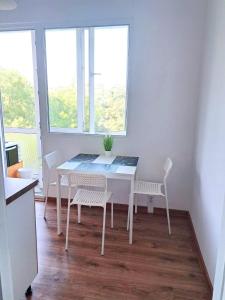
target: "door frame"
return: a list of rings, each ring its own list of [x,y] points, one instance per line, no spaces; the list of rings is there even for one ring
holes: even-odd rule
[[[43,169],[42,148],[43,150],[41,136],[40,115],[40,109],[39,92],[37,68],[37,61],[36,40],[35,29],[17,29],[13,28],[9,29],[4,29],[0,28],[0,33],[3,32],[17,32],[26,31],[31,33],[31,41],[32,55],[33,77],[34,92],[35,108],[35,128],[16,128],[4,127],[4,131],[6,133],[11,133],[32,134],[36,134],[37,136],[37,146],[38,160],[40,160],[41,164],[39,183],[41,183],[41,188],[43,185],[42,171]],[[1,121],[3,125],[4,126],[3,117]],[[4,136],[3,138],[3,144],[4,142]],[[7,167],[6,165],[6,169],[7,171]]]

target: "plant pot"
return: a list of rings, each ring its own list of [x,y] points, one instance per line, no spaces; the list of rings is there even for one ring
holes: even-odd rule
[[[107,157],[111,157],[112,154],[111,151],[105,151],[105,156]]]

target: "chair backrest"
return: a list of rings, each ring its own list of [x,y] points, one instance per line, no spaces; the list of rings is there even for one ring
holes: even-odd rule
[[[164,184],[166,183],[167,177],[168,177],[173,165],[173,163],[171,159],[169,158],[167,158],[164,164],[164,173],[165,171],[164,176]]]
[[[100,188],[104,190],[105,192],[107,189],[107,181],[106,176],[98,174],[94,174],[80,173],[72,172],[68,174],[69,185],[72,186],[92,187],[96,188]]]
[[[44,156],[44,158],[49,169],[51,169],[57,167],[60,163],[60,153],[58,151],[54,151]]]

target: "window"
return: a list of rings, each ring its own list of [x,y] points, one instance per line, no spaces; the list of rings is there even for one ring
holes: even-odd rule
[[[0,89],[2,93],[4,126],[8,128],[13,128],[30,129],[36,127],[35,112],[35,92],[34,81],[33,58],[33,31],[6,31],[4,32],[0,32]]]
[[[126,132],[126,108],[127,86],[128,43],[128,26],[112,26],[108,27],[99,27],[60,29],[50,29],[46,30],[46,47],[47,69],[48,89],[49,111],[49,123],[51,132],[75,132],[98,133],[107,133],[122,134]]]

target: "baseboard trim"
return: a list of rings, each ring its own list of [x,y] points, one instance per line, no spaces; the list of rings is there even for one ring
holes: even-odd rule
[[[187,211],[182,210],[170,209],[170,214],[171,216],[180,217],[184,217],[188,218],[189,216],[189,212]],[[154,207],[154,213],[155,215],[166,216],[166,211],[164,208],[160,208]],[[127,204],[124,204],[114,203],[114,208],[121,211],[127,211]],[[147,212],[147,207],[145,206],[138,206],[138,211],[139,211],[143,213]],[[54,197],[48,197],[48,202],[52,203],[56,203],[56,198]],[[69,201],[65,198],[62,198],[61,200],[62,206],[67,206],[67,201]],[[38,198],[38,197],[34,200],[40,202],[44,202],[44,198]]]
[[[203,273],[204,273],[206,279],[210,290],[211,296],[212,298],[213,292],[213,286],[206,267],[201,251],[197,238],[196,234],[192,220],[190,213],[188,211],[188,216],[190,224],[191,229],[193,234],[193,242],[194,246],[198,253],[199,264]]]
[[[180,217],[188,217],[189,219],[189,212],[187,211],[182,210],[170,209],[170,214],[171,216]],[[166,211],[164,208],[160,208],[154,207],[154,214],[162,216],[166,216]],[[127,211],[127,204],[124,204],[114,203],[114,208],[119,210],[122,211]],[[138,206],[138,211],[143,212],[147,212],[147,207],[145,206]],[[48,202],[52,203],[56,203],[56,198],[54,197],[48,197]],[[67,201],[69,201],[65,198],[62,198],[61,200],[62,206],[67,206]],[[35,201],[42,202],[44,202],[44,198],[37,198],[39,197],[35,198]]]
[[[212,297],[213,293],[213,286],[208,273],[202,254],[200,248],[195,231],[191,217],[189,211],[182,210],[170,209],[170,213],[171,217],[178,217],[187,218],[189,221],[190,227],[192,232],[193,240],[193,245],[196,250],[198,254],[198,258],[200,267],[206,279]],[[166,216],[166,210],[167,209],[154,207],[154,214],[159,215]],[[121,211],[127,211],[127,205],[123,204],[119,204],[115,203],[114,208]],[[138,210],[142,212],[147,212],[147,208],[143,206],[138,206]],[[47,202],[52,202],[56,203],[56,198],[54,197],[49,197]],[[64,198],[62,198],[62,206],[66,206],[68,200]],[[37,198],[34,200],[41,202],[45,201],[44,200],[43,198]]]

